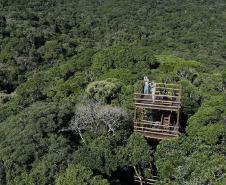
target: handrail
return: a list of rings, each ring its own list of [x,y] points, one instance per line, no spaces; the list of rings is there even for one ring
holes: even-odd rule
[[[161,122],[159,121],[154,121],[156,122],[152,121],[143,120],[140,122],[133,122],[136,123],[146,124],[150,125],[151,124],[156,125],[157,124],[161,124]],[[142,123],[143,122],[145,123]]]
[[[180,89],[174,88],[170,88],[158,86],[156,86],[156,89],[172,90],[179,91],[180,91]]]
[[[168,103],[172,103],[179,104],[182,102],[170,100],[154,100],[155,103],[156,102]],[[150,102],[154,101],[151,99],[135,98],[133,99],[137,101],[143,101],[141,100],[146,101],[152,101]]]
[[[163,92],[159,90],[157,90],[156,89],[155,94],[161,94]],[[180,92],[181,91],[177,91],[173,94],[178,94],[179,96]],[[166,95],[167,95],[167,93],[163,93]]]
[[[159,128],[155,128],[151,127],[151,126],[155,126],[159,127],[160,131],[161,130],[163,129],[164,131],[171,128],[172,129],[174,129],[175,132],[176,129],[176,131],[180,128],[177,126],[173,127],[175,126],[165,125],[152,125],[150,124],[150,127],[145,126],[148,124],[142,124],[138,122],[134,122],[135,125],[133,126],[140,127],[150,129],[157,129]],[[169,131],[173,131],[173,130],[169,130]]]
[[[150,106],[155,107],[165,108],[178,109],[180,108],[180,105],[176,106],[167,105],[163,105],[151,103],[146,104],[148,103],[136,103],[135,101],[135,105],[145,106],[149,106],[150,108]]]
[[[149,109],[164,110],[173,111],[178,112],[181,107],[174,108],[167,106],[163,107],[165,106],[159,106],[145,105],[134,105],[138,108],[144,108]]]
[[[148,96],[162,97],[167,97],[178,98],[179,96],[166,95],[162,94],[154,95],[150,94],[138,93],[134,93],[134,95],[141,95],[145,96],[150,95]]]
[[[155,132],[159,133],[170,134],[177,134],[180,132],[176,130],[161,129],[154,128],[152,129],[153,128],[148,128],[136,126],[134,126],[134,130],[137,130],[148,133],[148,132],[151,133]]]
[[[142,127],[134,126],[134,130],[136,131],[140,131],[140,132],[152,134],[152,133],[156,133],[166,136],[172,135],[177,136],[179,133],[179,131],[166,130],[156,129],[150,129]]]
[[[180,84],[175,84],[163,83],[155,83],[157,84],[161,84],[167,86],[167,85],[174,86],[180,86]]]
[[[182,85],[180,84],[174,84],[170,83],[172,84],[166,83],[154,83],[157,85],[172,86],[175,86],[180,87]],[[139,82],[145,82],[143,80],[139,80]]]
[[[152,126],[167,127],[176,129],[180,129],[179,128],[178,126],[166,125],[160,123],[162,122],[154,122],[143,120],[140,122],[133,122],[136,124],[142,125],[146,126],[144,125]]]

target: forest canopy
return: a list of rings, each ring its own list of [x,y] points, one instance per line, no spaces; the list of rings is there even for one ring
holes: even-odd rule
[[[222,0],[204,0],[200,1],[188,0],[76,0],[1,0],[0,5],[0,185],[84,185],[133,184],[133,174],[151,179],[153,173],[159,177],[159,184],[212,184],[221,185],[226,184],[226,40],[226,2]],[[133,104],[133,92],[141,90],[140,82],[145,75],[157,82],[182,84],[181,126],[181,136],[169,141],[151,142],[138,133],[133,133],[132,126]]]

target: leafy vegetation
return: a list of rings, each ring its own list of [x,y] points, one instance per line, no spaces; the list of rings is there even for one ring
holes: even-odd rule
[[[225,29],[226,25],[225,0],[208,1],[180,0],[84,0],[42,0],[38,1],[24,0],[1,0],[0,5],[0,185],[32,185],[115,184],[132,184],[134,172],[137,176],[151,177],[154,172],[160,176],[159,184],[226,184],[226,92],[226,52]],[[162,141],[156,146],[137,133],[132,133],[133,92],[141,90],[140,81],[145,76],[159,82],[180,83],[182,87],[181,134],[177,139]]]

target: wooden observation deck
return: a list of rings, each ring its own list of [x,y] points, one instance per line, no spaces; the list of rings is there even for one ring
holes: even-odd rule
[[[156,83],[156,90],[154,94],[150,93],[148,94],[138,93],[134,93],[134,102],[135,106],[134,117],[134,131],[142,133],[145,137],[149,138],[158,139],[169,139],[178,136],[179,132],[179,117],[181,105],[181,86],[177,84],[172,84]]]

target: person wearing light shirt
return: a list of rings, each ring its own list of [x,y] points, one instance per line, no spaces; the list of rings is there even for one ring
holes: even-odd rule
[[[149,80],[147,76],[145,76],[144,79],[144,94],[148,94],[149,92]]]

